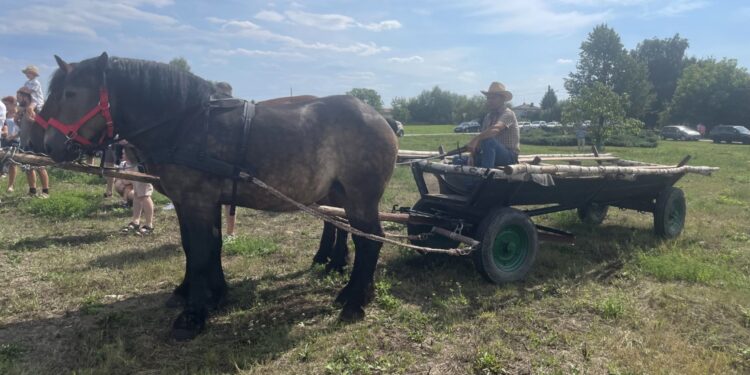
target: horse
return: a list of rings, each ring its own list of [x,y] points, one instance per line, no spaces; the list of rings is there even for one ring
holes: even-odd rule
[[[236,99],[213,101],[210,97],[217,92],[213,84],[191,73],[160,63],[124,58],[111,58],[104,54],[72,65],[56,56],[59,69],[65,71],[64,83],[59,88],[59,106],[44,136],[45,151],[55,161],[68,161],[76,159],[82,150],[110,143],[115,134],[133,144],[144,157],[147,172],[159,177],[165,194],[173,201],[178,218],[186,263],[185,278],[169,298],[184,301],[184,308],[172,324],[171,335],[178,340],[192,339],[204,329],[209,310],[222,304],[228,288],[221,264],[221,204],[229,204],[269,211],[290,211],[297,208],[240,177],[244,173],[254,176],[302,204],[329,202],[342,205],[351,226],[366,233],[383,235],[378,215],[378,205],[395,167],[397,140],[384,118],[371,107],[351,96],[330,96],[305,102],[254,108]],[[342,321],[360,320],[365,316],[364,308],[374,297],[374,272],[382,244],[360,236],[353,236],[356,252],[349,281],[335,299],[343,305],[340,315]]]

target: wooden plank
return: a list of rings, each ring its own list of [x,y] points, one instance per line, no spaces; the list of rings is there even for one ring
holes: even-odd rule
[[[134,171],[124,171],[116,169],[102,169],[96,166],[90,165],[86,165],[75,163],[56,163],[47,156],[30,153],[20,152],[12,152],[6,148],[0,151],[0,161],[6,157],[11,157],[15,162],[35,166],[48,166],[90,174],[101,175],[105,177],[110,177],[155,184],[159,184],[159,178],[155,176]]]

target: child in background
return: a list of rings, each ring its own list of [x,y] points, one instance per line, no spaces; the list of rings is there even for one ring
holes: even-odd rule
[[[39,71],[37,67],[33,65],[29,65],[22,71],[26,76],[28,80],[19,91],[21,91],[31,96],[31,101],[27,107],[27,112],[31,119],[34,118],[36,111],[40,111],[44,103],[44,96],[41,84],[38,79],[39,75]]]

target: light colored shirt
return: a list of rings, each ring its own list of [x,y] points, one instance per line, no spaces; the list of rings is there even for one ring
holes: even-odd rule
[[[28,80],[24,85],[24,87],[30,90],[31,94],[32,100],[36,105],[37,110],[40,110],[44,103],[44,96],[41,84],[35,77],[34,79]]]
[[[15,139],[20,129],[19,128],[16,124],[14,120],[8,117],[5,121],[5,125],[7,126],[8,136],[7,134],[8,139]]]
[[[1,102],[0,103],[0,128],[6,119],[7,110],[5,104]]]
[[[497,140],[509,150],[517,154],[520,154],[520,133],[516,116],[514,112],[507,107],[502,113],[496,112],[490,112],[483,118],[481,130],[482,131],[496,125],[500,122],[504,123],[506,127],[502,129],[496,137]]]

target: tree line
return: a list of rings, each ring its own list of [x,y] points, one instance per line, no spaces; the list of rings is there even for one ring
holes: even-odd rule
[[[565,87],[570,99],[558,101],[555,91],[549,86],[540,102],[541,111],[526,119],[579,123],[587,119],[596,127],[593,131],[603,137],[614,131],[623,129],[654,128],[671,124],[685,124],[693,126],[701,123],[710,128],[719,124],[750,125],[750,108],[745,104],[750,103],[750,74],[733,59],[698,58],[685,56],[690,42],[678,34],[664,39],[655,38],[642,40],[632,51],[625,48],[618,33],[604,23],[595,27],[582,43],[576,68],[565,80]],[[469,97],[435,87],[411,98],[397,97],[391,101],[392,115],[397,120],[415,123],[456,123],[480,117],[484,110],[484,97],[480,95]],[[383,104],[378,93],[370,89],[354,89],[350,93],[382,110]]]

